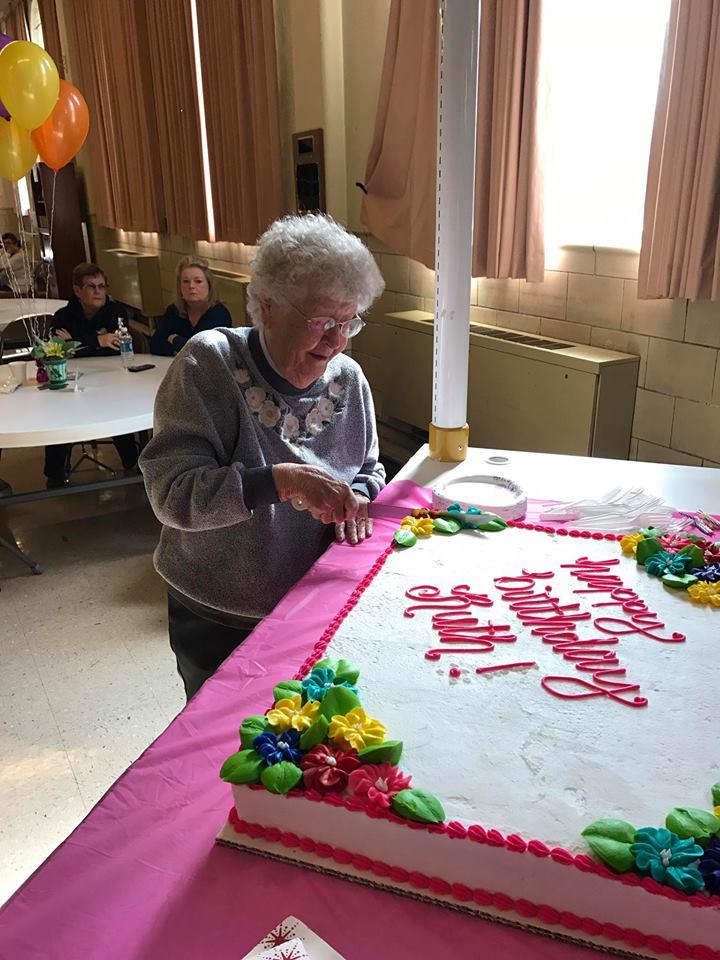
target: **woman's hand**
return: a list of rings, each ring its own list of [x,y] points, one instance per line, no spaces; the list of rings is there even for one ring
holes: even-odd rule
[[[54,330],[54,335],[60,338],[65,341],[68,341],[72,339],[71,335],[66,329],[62,328],[58,328]]]
[[[101,348],[110,348],[116,350],[119,348],[119,339],[117,333],[99,332],[98,335],[98,343]]]
[[[313,517],[327,524],[335,522],[337,524],[354,520],[359,510],[359,499],[346,483],[333,477],[322,469],[308,465],[286,463],[273,466],[273,477],[277,491],[281,501],[291,500],[297,509],[309,511]]]
[[[354,493],[359,503],[358,511],[354,519],[346,520],[336,524],[336,542],[348,542],[352,545],[356,545],[372,535],[373,529],[373,522],[369,514],[369,505],[371,501],[362,494]]]

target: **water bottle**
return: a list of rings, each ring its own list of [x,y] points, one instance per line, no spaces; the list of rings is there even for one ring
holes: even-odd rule
[[[118,336],[122,365],[126,369],[134,363],[134,352],[132,336],[129,331],[125,326],[122,318],[118,318]]]

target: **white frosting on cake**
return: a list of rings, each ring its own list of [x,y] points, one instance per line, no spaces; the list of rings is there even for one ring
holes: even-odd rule
[[[676,805],[711,809],[710,785],[720,779],[717,696],[720,611],[695,604],[684,594],[670,590],[621,553],[617,542],[585,540],[514,529],[497,534],[462,533],[453,537],[434,536],[410,549],[394,553],[341,626],[326,655],[350,660],[360,668],[359,692],[366,711],[387,725],[390,737],[405,742],[401,767],[413,776],[413,785],[437,794],[449,819],[479,824],[580,852],[587,850],[580,831],[600,816],[622,818],[638,827],[663,825],[666,814]],[[657,613],[668,634],[677,631],[686,635],[685,643],[665,643],[640,635],[620,637],[616,650],[629,682],[638,683],[649,704],[635,709],[605,697],[583,700],[560,700],[541,688],[541,677],[563,675],[593,680],[520,623],[493,583],[493,577],[521,575],[521,570],[556,572],[552,579],[537,582],[552,585],[553,594],[598,616],[628,617],[617,607],[593,609],[592,604],[611,599],[605,595],[576,595],[573,591],[585,587],[561,566],[585,556],[594,559],[620,558],[613,571]],[[509,624],[518,641],[499,645],[490,653],[445,655],[435,663],[424,658],[432,647],[450,648],[432,628],[432,610],[417,611],[412,619],[404,616],[407,588],[430,583],[446,593],[462,582],[495,600],[491,608],[470,608],[479,621]],[[476,666],[535,660],[537,667],[476,676]],[[602,637],[589,620],[577,626],[581,639]],[[464,672],[455,680],[448,675],[453,664]]]

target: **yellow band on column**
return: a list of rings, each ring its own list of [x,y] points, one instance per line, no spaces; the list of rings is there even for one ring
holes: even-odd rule
[[[429,427],[429,455],[431,459],[443,462],[461,462],[466,459],[468,446],[469,428],[467,423],[461,428],[442,428],[431,423]]]

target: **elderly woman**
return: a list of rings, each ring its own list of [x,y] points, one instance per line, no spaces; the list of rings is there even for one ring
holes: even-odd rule
[[[189,698],[319,557],[332,538],[354,544],[373,532],[367,505],[384,486],[384,469],[378,461],[378,444],[371,392],[360,367],[341,352],[363,326],[360,316],[385,287],[372,256],[362,242],[326,216],[288,216],[274,223],[259,240],[248,292],[248,310],[255,324],[252,328],[220,329],[195,335],[169,369],[156,399],[154,435],[140,459],[149,499],[163,527],[154,565],[167,584],[170,642]]]
[[[160,321],[157,329],[150,340],[150,350],[154,355],[172,356],[178,353],[190,338],[198,333],[220,327],[232,326],[232,319],[226,307],[215,299],[213,294],[214,278],[206,260],[188,255],[179,261],[176,272],[176,302],[168,307]]]

